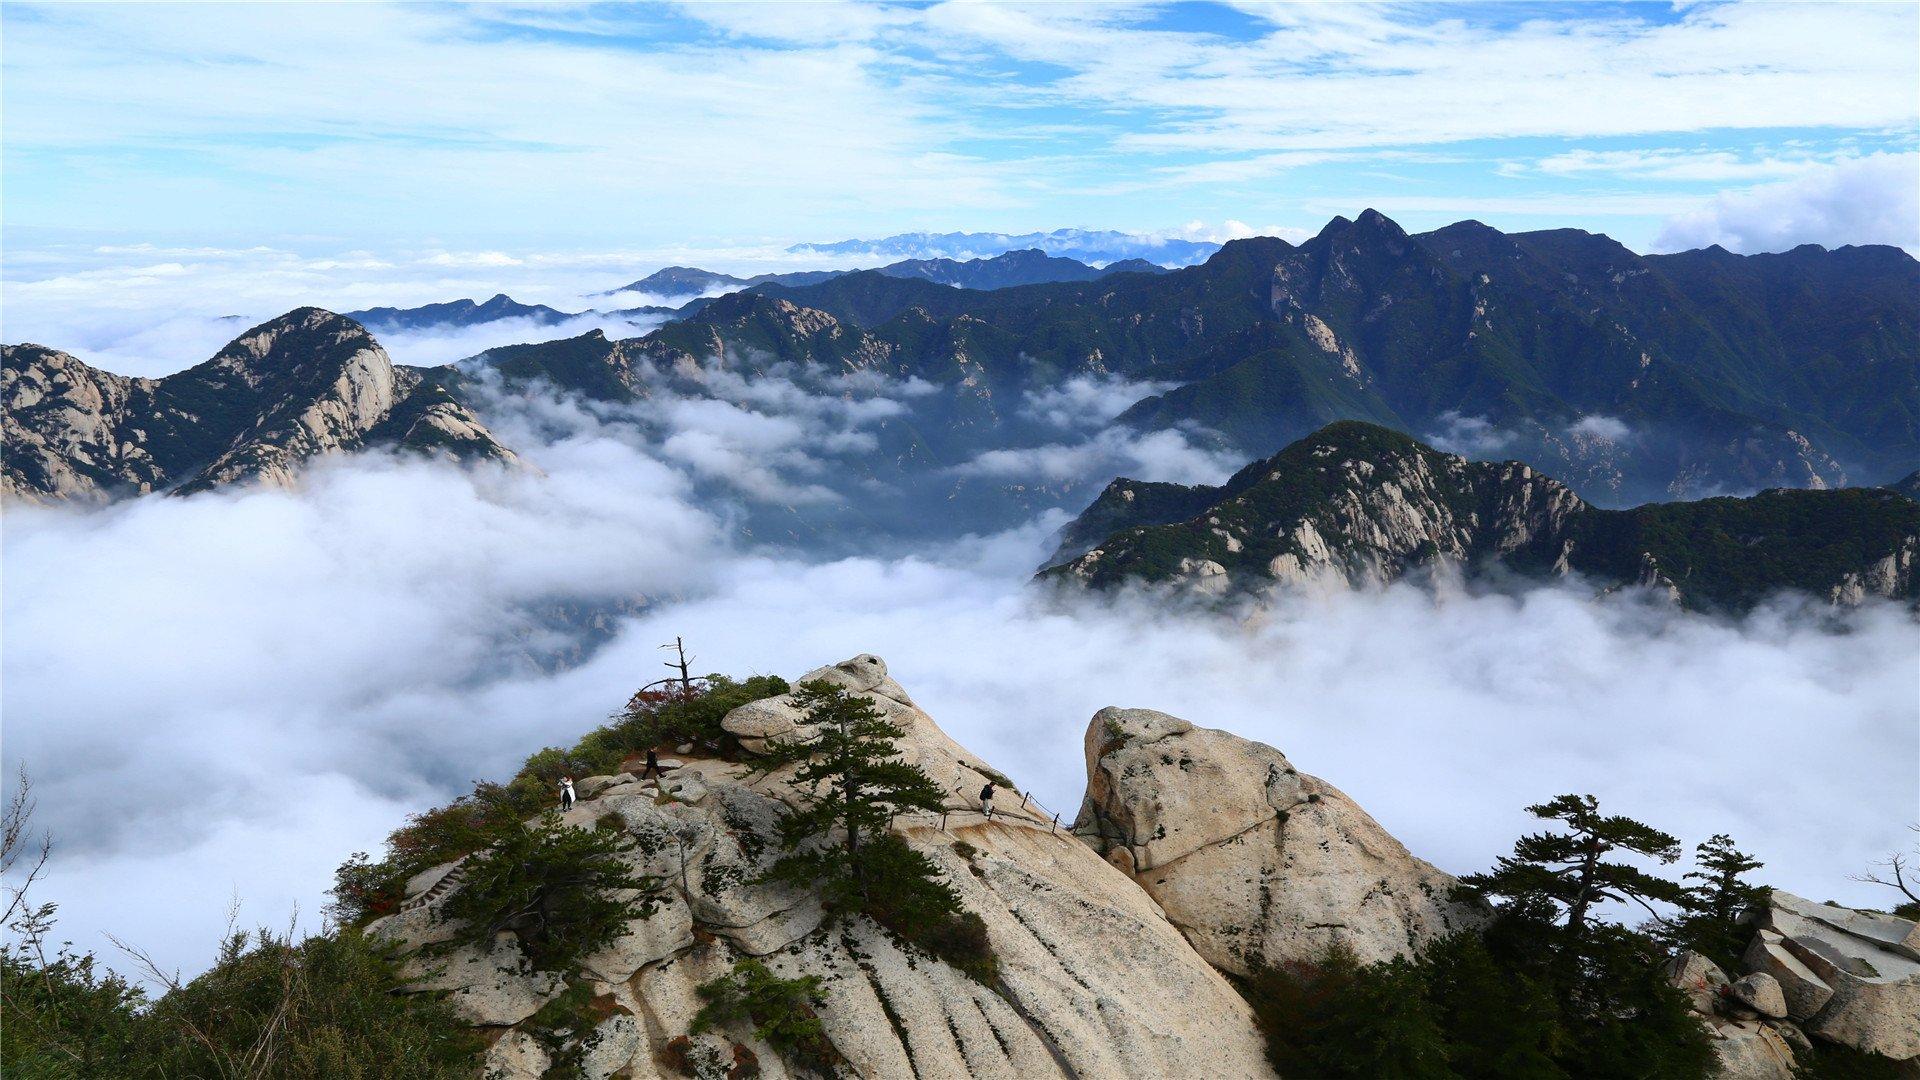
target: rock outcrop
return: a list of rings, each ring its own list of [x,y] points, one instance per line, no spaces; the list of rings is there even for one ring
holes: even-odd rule
[[[1276,749],[1151,710],[1107,708],[1095,715],[1085,737],[1089,784],[1075,829],[1144,888],[1212,965],[1242,975],[1261,964],[1318,960],[1330,945],[1344,945],[1367,963],[1410,953],[1437,937],[1485,922],[1485,906],[1451,899],[1456,880],[1414,856],[1341,791],[1296,769]]]
[[[1733,978],[1698,953],[1683,953],[1671,964],[1669,980],[1689,995],[1695,1011],[1713,1038],[1723,1080],[1791,1080],[1796,1071],[1795,1048],[1804,1052],[1826,1042],[1920,1066],[1920,923],[1891,916],[1814,902],[1774,889],[1765,907],[1756,913],[1755,934],[1740,962],[1745,972]]]
[[[668,1060],[709,1063],[722,1076],[740,1049],[758,1060],[763,1077],[792,1075],[777,1051],[744,1027],[691,1037],[699,984],[726,974],[741,956],[758,956],[780,975],[819,975],[828,1001],[818,1010],[829,1038],[857,1076],[1260,1077],[1272,1075],[1247,1006],[1223,976],[1206,962],[1145,891],[1065,828],[1012,800],[988,824],[977,810],[978,789],[998,773],[949,738],[890,677],[878,657],[862,656],[806,675],[835,682],[866,698],[907,731],[901,750],[947,790],[945,815],[910,815],[895,825],[901,837],[935,862],[986,926],[1000,970],[990,986],[913,949],[865,918],[828,919],[810,893],[758,880],[777,854],[776,821],[803,797],[784,770],[757,776],[743,763],[687,757],[658,784],[621,776],[585,779],[567,822],[583,828],[616,824],[636,839],[635,868],[664,882],[658,909],[569,977],[588,981],[607,1014],[586,1073],[594,1078],[677,1076]],[[492,948],[410,961],[418,988],[448,991],[450,1001],[494,1039],[489,1066],[506,1077],[538,1077],[549,1061],[524,1021],[561,990],[556,977],[529,969],[509,938]],[[416,877],[406,908],[370,929],[415,950],[447,933],[434,911],[459,885],[436,889],[454,867]],[[769,739],[804,737],[805,718],[783,696],[742,705],[723,722],[751,748]]]
[[[762,772],[751,761],[772,742],[809,738],[808,718],[786,694],[743,704],[721,721],[740,749],[729,758],[696,756],[685,743],[656,780],[620,773],[577,780],[580,800],[561,820],[577,829],[619,829],[632,838],[631,869],[656,883],[654,908],[611,944],[566,971],[539,971],[507,932],[485,947],[463,942],[440,910],[468,881],[462,859],[417,874],[400,909],[367,929],[401,946],[413,990],[439,993],[490,1040],[489,1077],[539,1078],[553,1063],[540,1011],[572,987],[590,990],[595,1028],[582,1068],[590,1079],[741,1076],[747,1061],[769,1078],[800,1074],[745,1023],[694,1034],[700,987],[752,956],[783,977],[818,977],[822,1028],[851,1076],[1241,1078],[1273,1076],[1249,1008],[1228,979],[1267,964],[1314,960],[1336,944],[1371,962],[1412,953],[1440,936],[1485,924],[1490,912],[1481,902],[1454,898],[1454,879],[1414,856],[1338,789],[1296,770],[1279,750],[1151,710],[1105,708],[1086,731],[1087,795],[1071,830],[1010,791],[990,822],[977,809],[980,786],[1013,784],[942,731],[873,655],[864,655],[808,673],[864,698],[904,731],[899,751],[943,788],[942,812],[900,816],[895,833],[934,863],[984,924],[998,967],[985,981],[962,972],[862,916],[830,915],[810,889],[766,881],[783,815],[813,797],[793,782],[793,765]],[[1711,1038],[1722,1080],[1792,1080],[1798,1062],[1824,1042],[1920,1065],[1920,930],[1910,921],[1772,893],[1739,972],[1728,973],[1698,953],[1676,956],[1669,971]]]
[[[1744,499],[1725,498],[1612,511],[1590,506],[1565,485],[1518,462],[1479,462],[1439,451],[1383,427],[1351,421],[1335,423],[1248,467],[1217,488],[1115,481],[1062,535],[1062,547],[1042,579],[1097,588],[1145,584],[1208,600],[1246,596],[1277,587],[1375,588],[1419,574],[1587,579],[1603,590],[1640,586],[1691,606],[1741,610],[1780,590],[1798,590],[1844,605],[1875,598],[1920,598],[1920,505],[1886,489],[1823,491],[1772,490]]]
[[[395,366],[371,335],[353,321],[318,308],[302,308],[248,330],[205,363],[161,379],[129,378],[100,371],[65,353],[30,344],[0,349],[0,402],[6,455],[0,488],[9,498],[94,502],[164,490],[190,492],[240,482],[290,483],[302,463],[317,456],[379,445],[470,459],[515,460],[470,412],[418,372]]]
[[[1798,995],[1786,999],[1804,1011],[1822,986],[1831,991],[1823,1004],[1801,1018],[1809,1035],[1899,1060],[1920,1059],[1920,926],[1910,920],[1813,902],[1775,889],[1760,922],[1758,940],[1782,949],[1803,965]]]

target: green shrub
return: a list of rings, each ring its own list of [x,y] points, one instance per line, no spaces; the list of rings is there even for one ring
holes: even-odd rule
[[[144,992],[100,966],[91,953],[78,954],[63,946],[52,958],[41,955],[30,946],[0,946],[0,1074],[15,1080],[71,1080],[133,1076],[141,1059],[139,1044]]]
[[[455,942],[490,947],[498,932],[512,931],[530,962],[545,970],[563,970],[622,935],[631,921],[648,916],[658,903],[653,894],[657,881],[637,875],[622,856],[634,846],[630,836],[605,830],[576,828],[562,823],[556,813],[550,813],[501,835],[493,847],[463,863],[464,881],[437,910],[437,918],[462,924]],[[638,890],[637,898],[624,895]]]
[[[438,996],[400,994],[399,962],[387,946],[350,930],[299,942],[267,932],[231,935],[212,969],[163,996],[140,1021],[142,1068],[122,1075],[162,1077],[326,1077],[347,1080],[450,1080],[473,1077],[478,1071],[484,1043]]]
[[[738,741],[721,727],[721,721],[728,712],[749,702],[786,693],[790,684],[776,676],[755,676],[739,681],[720,675],[710,675],[696,682],[692,694],[676,688],[637,692],[611,724],[588,736],[581,744],[581,752],[606,756],[642,753],[648,748],[669,747],[690,742],[705,750],[731,755],[738,751]]]
[[[1719,833],[1696,847],[1695,862],[1698,868],[1684,875],[1685,889],[1678,903],[1680,913],[1660,930],[1660,938],[1671,950],[1693,949],[1724,969],[1735,970],[1753,933],[1743,916],[1765,903],[1767,889],[1741,880],[1741,876],[1764,865],[1736,848],[1730,836]]]
[[[889,828],[897,815],[910,810],[939,811],[946,793],[920,769],[902,760],[895,742],[906,733],[866,700],[824,681],[803,684],[792,697],[816,732],[811,742],[776,741],[753,767],[762,772],[797,763],[793,781],[814,796],[807,806],[788,812],[779,825],[784,853],[768,871],[766,878],[817,889],[827,910],[842,913],[864,913],[904,940],[982,980],[991,982],[998,969],[981,918],[964,911],[959,894],[927,856],[914,850]]]
[[[826,1074],[842,1059],[826,1034],[814,1007],[826,1003],[816,975],[789,979],[778,977],[760,960],[748,958],[738,961],[730,974],[700,985],[696,990],[705,1003],[692,1021],[692,1033],[703,1033],[739,1019],[752,1023],[756,1035],[801,1065]]]
[[[399,909],[407,881],[421,872],[485,848],[523,822],[555,805],[559,778],[617,773],[628,756],[692,741],[709,752],[734,757],[739,746],[720,726],[721,718],[741,704],[787,692],[788,684],[776,676],[756,676],[740,681],[718,674],[692,681],[690,691],[675,687],[637,692],[619,715],[584,737],[571,749],[547,747],[530,756],[508,783],[478,781],[472,792],[447,805],[417,814],[388,837],[386,855],[377,862],[358,852],[339,868],[327,914],[342,926],[360,926]]]
[[[1426,999],[1422,972],[1404,959],[1363,967],[1348,948],[1332,947],[1316,963],[1290,963],[1257,971],[1242,986],[1267,1041],[1269,1060],[1281,1075],[1347,1080],[1443,1080],[1457,1076],[1448,1066],[1445,1039]]]
[[[900,836],[889,833],[869,842],[866,852],[868,892],[859,909],[898,937],[982,982],[991,983],[997,975],[997,964],[983,918],[964,909],[958,892],[940,876],[940,872],[927,856],[910,848]]]

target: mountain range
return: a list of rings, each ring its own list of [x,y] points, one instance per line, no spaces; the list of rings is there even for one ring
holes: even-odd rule
[[[977,258],[1025,248],[1038,249],[1048,254],[1102,264],[1135,258],[1170,267],[1197,264],[1219,250],[1219,243],[1158,237],[1107,230],[1058,229],[1020,234],[951,232],[943,233],[920,232],[897,234],[872,240],[852,239],[831,243],[804,243],[788,248],[789,253],[929,259],[946,258],[958,259]]]
[[[1895,247],[1801,248],[1779,255],[1736,256],[1720,249],[1642,257],[1603,236],[1567,230],[1509,236],[1470,221],[1416,237],[1371,210],[1352,221],[1339,217],[1301,246],[1270,237],[1231,242],[1203,265],[1160,274],[969,293],[859,272],[801,288],[770,284],[702,311],[703,328],[681,323],[658,332],[671,341],[719,335],[792,360],[867,364],[943,382],[964,376],[983,408],[1075,374],[1095,373],[1179,384],[1136,403],[1120,420],[1134,430],[1192,430],[1230,451],[1261,457],[1335,419],[1366,419],[1481,455],[1518,456],[1563,477],[1593,503],[1616,506],[1777,486],[1832,487],[1909,472],[1920,451],[1920,265]],[[827,342],[775,329],[774,299],[856,326]]]
[[[410,308],[378,307],[343,313],[373,333],[380,334],[441,328],[478,326],[508,319],[525,321],[536,326],[551,326],[588,315],[672,317],[677,314],[677,308],[651,305],[607,311],[566,312],[544,305],[523,304],[502,293],[482,302],[466,299],[423,305]]]
[[[988,290],[1041,283],[1090,281],[1120,272],[1163,273],[1167,268],[1140,258],[1120,259],[1098,267],[1071,258],[1055,257],[1035,247],[961,261],[949,258],[908,259],[875,268],[870,272],[890,277],[918,279],[961,289]],[[768,284],[795,287],[815,285],[856,271],[830,270],[771,273],[742,277],[690,267],[671,266],[611,291],[607,295],[628,291],[664,297],[696,296],[717,291],[732,292]]]
[[[1348,420],[1328,427],[1242,470],[1220,487],[1114,481],[1063,533],[1063,547],[1041,578],[1107,589],[1122,584],[1165,584],[1214,598],[1245,596],[1276,586],[1378,586],[1415,574],[1453,569],[1478,578],[1581,576],[1609,590],[1630,585],[1652,588],[1694,608],[1740,611],[1785,588],[1848,604],[1870,597],[1920,599],[1914,561],[1920,553],[1920,501],[1891,489],[1771,490],[1746,498],[1724,497],[1605,511],[1589,505],[1563,484],[1519,462],[1475,462],[1444,453],[1383,427]]]
[[[829,400],[861,387],[898,388],[892,409],[836,450],[828,476],[835,498],[758,498],[745,520],[754,536],[813,544],[832,537],[948,538],[1017,526],[1041,509],[1084,507],[1119,470],[1038,473],[981,466],[1075,448],[1074,439],[1180,439],[1223,460],[1261,460],[1335,421],[1364,420],[1474,459],[1526,461],[1592,510],[1778,488],[1835,488],[1893,481],[1920,461],[1920,264],[1897,248],[1802,248],[1776,255],[1737,256],[1718,249],[1640,257],[1606,237],[1570,230],[1507,235],[1470,221],[1414,237],[1371,210],[1297,245],[1270,237],[1231,242],[1200,265],[1158,273],[1102,273],[1098,278],[969,290],[930,280],[951,267],[923,265],[912,275],[858,270],[799,285],[770,280],[709,300],[642,337],[612,341],[599,332],[536,344],[502,345],[457,366],[397,369],[359,323],[307,308],[253,329],[209,362],[162,380],[122,379],[40,345],[8,348],[5,375],[8,492],[37,498],[100,498],[280,474],[311,454],[390,443],[492,458],[508,454],[483,426],[495,392],[545,388],[613,404],[691,397],[758,409],[749,386],[772,377]],[[1065,433],[1034,402],[1092,380],[1122,400]],[[453,319],[499,311],[539,319],[565,314],[500,298],[439,308]],[[1022,252],[960,267],[1062,271],[1063,260]],[[1192,506],[1198,495],[1141,487],[1135,498]]]

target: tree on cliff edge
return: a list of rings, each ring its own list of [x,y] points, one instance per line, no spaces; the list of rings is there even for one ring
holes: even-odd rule
[[[779,825],[782,854],[765,878],[817,889],[829,911],[865,914],[893,932],[979,978],[990,978],[995,966],[982,919],[962,909],[960,897],[931,859],[890,830],[895,817],[908,810],[940,811],[946,793],[921,769],[902,760],[896,742],[907,733],[866,700],[826,681],[803,683],[791,694],[794,706],[806,713],[812,738],[774,741],[754,767],[762,773],[797,763],[793,782],[813,794],[809,806],[788,812]]]
[[[1594,796],[1567,794],[1526,809],[1536,817],[1560,822],[1568,832],[1528,834],[1516,842],[1513,855],[1500,857],[1492,872],[1465,876],[1462,883],[1486,895],[1509,899],[1522,908],[1563,911],[1565,931],[1577,936],[1587,929],[1592,906],[1603,901],[1633,901],[1653,912],[1649,901],[1680,903],[1684,894],[1680,886],[1628,864],[1606,858],[1616,852],[1635,854],[1669,864],[1679,857],[1679,841],[1671,835],[1624,816],[1599,814]]]
[[[818,885],[829,908],[863,910],[871,906],[877,891],[906,869],[921,869],[907,876],[923,879],[930,888],[946,889],[933,865],[915,852],[906,853],[926,866],[909,868],[889,846],[891,822],[907,810],[940,811],[944,793],[921,769],[902,760],[895,742],[906,734],[869,702],[823,680],[800,685],[791,698],[817,732],[811,740],[790,739],[771,743],[755,768],[764,772],[798,762],[793,782],[809,789],[814,797],[810,806],[788,812],[780,824],[784,854],[770,871],[769,878],[802,885]]]

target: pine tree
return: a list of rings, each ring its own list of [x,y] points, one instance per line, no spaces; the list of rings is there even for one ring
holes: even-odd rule
[[[1682,880],[1696,882],[1685,886],[1679,904],[1683,913],[1666,936],[1674,947],[1695,950],[1725,968],[1735,968],[1747,935],[1738,921],[1743,914],[1764,902],[1767,889],[1741,880],[1739,876],[1764,865],[1736,848],[1730,836],[1719,833],[1696,847],[1695,861],[1699,869],[1685,874]]]
[[[835,909],[867,910],[901,888],[914,895],[913,878],[938,891],[947,890],[930,861],[898,843],[889,832],[893,819],[906,810],[939,811],[945,792],[920,769],[900,759],[896,741],[906,733],[866,700],[823,680],[800,685],[792,695],[793,704],[807,714],[814,738],[773,742],[755,767],[763,772],[798,762],[793,780],[815,796],[809,806],[788,812],[780,824],[784,854],[769,871],[769,878],[802,885],[819,885],[826,904]],[[824,847],[814,842],[823,836],[831,839]]]
[[[1550,907],[1564,912],[1564,930],[1576,936],[1586,930],[1592,906],[1598,902],[1632,900],[1656,914],[1648,901],[1678,903],[1682,898],[1681,886],[1624,863],[1607,861],[1605,856],[1617,851],[1641,855],[1665,863],[1675,862],[1680,852],[1677,838],[1627,817],[1599,814],[1595,797],[1568,794],[1526,809],[1536,817],[1561,822],[1570,832],[1529,834],[1516,842],[1513,855],[1501,857],[1492,872],[1462,878],[1465,885],[1484,894],[1508,899],[1524,909]]]
[[[437,911],[437,918],[460,926],[455,941],[490,947],[497,933],[512,930],[529,961],[545,970],[565,970],[580,957],[596,951],[625,933],[631,921],[649,916],[658,904],[658,880],[636,873],[626,857],[634,843],[624,831],[580,828],[562,823],[557,813],[550,812],[531,823],[522,823],[502,834],[493,846],[462,863],[463,883]]]

